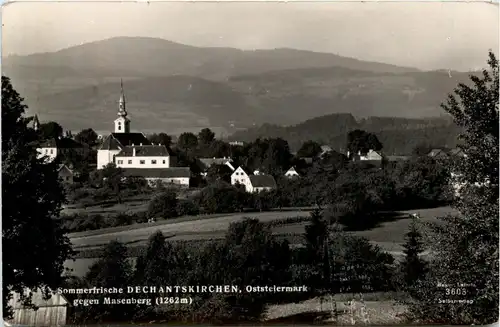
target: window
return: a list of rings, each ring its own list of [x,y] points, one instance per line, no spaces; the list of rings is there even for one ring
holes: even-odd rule
[[[132,164],[132,160],[128,160],[128,164]]]
[[[123,164],[123,160],[118,160],[117,163],[119,164]]]
[[[157,164],[157,160],[151,160],[151,164]]]
[[[241,179],[241,183],[244,183],[244,179]]]
[[[121,130],[121,125],[119,125],[118,128],[118,130]]]
[[[140,160],[140,164],[145,164],[145,160]]]
[[[163,160],[163,164],[166,164],[166,160]]]
[[[239,172],[234,173],[237,175],[239,175]]]
[[[53,154],[53,149],[51,149],[50,152],[50,154]]]

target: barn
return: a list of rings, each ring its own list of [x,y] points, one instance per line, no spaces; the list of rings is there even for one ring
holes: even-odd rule
[[[39,289],[36,293],[35,291],[32,298],[32,303],[39,308],[36,310],[25,307],[19,301],[20,297],[20,293],[14,293],[12,299],[8,302],[13,309],[13,319],[6,322],[13,325],[45,326],[62,326],[66,325],[68,302],[64,296],[59,294],[55,294],[48,300],[44,300],[42,293]]]

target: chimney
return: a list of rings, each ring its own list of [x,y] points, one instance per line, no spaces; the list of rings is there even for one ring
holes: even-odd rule
[[[130,144],[133,146],[134,146],[134,143]]]
[[[137,148],[133,147],[133,154],[132,154],[134,158],[136,155],[136,149]]]
[[[140,147],[141,146],[144,144],[140,143]]]

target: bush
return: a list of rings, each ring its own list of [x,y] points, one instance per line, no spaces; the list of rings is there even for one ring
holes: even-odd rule
[[[180,200],[177,205],[177,215],[180,216],[191,216],[198,215],[200,212],[200,208],[194,201],[187,199],[183,200]]]
[[[149,218],[157,218],[159,217],[165,219],[171,218],[177,216],[177,206],[178,202],[177,198],[176,193],[170,190],[166,190],[152,199],[149,204],[147,212]]]

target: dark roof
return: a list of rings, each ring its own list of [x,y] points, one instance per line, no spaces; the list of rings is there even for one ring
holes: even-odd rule
[[[228,162],[232,162],[232,159],[228,158],[199,158],[198,160],[200,168],[203,170],[206,170],[213,165],[223,165],[227,163]]]
[[[268,187],[275,188],[276,186],[276,182],[273,176],[269,175],[251,175],[249,176],[252,186],[255,187]]]
[[[67,165],[63,164],[59,166],[58,171],[59,174],[67,175],[71,175],[75,174],[73,172]]]
[[[137,145],[151,145],[151,142],[146,138],[144,134],[140,133],[111,133],[103,142],[99,150],[118,150],[126,146]]]
[[[82,148],[83,146],[82,144],[70,138],[64,138],[58,139],[52,138],[42,141],[39,145],[39,147],[46,148],[55,147],[64,149],[77,148]]]
[[[133,177],[156,178],[185,178],[191,176],[190,167],[172,167],[170,168],[124,168],[124,175],[127,176]]]
[[[166,146],[162,145],[144,145],[142,146],[136,145],[132,146],[126,146],[121,150],[122,151],[115,156],[120,157],[128,157],[133,156],[133,149],[135,148],[136,151],[135,156],[139,157],[140,156],[169,156],[170,152]]]
[[[450,149],[449,154],[452,156],[464,156],[465,154],[463,150],[459,148],[455,148],[451,150]]]
[[[389,161],[402,161],[409,160],[410,157],[406,156],[388,156],[385,158]]]
[[[440,158],[446,157],[448,156],[444,150],[440,149],[433,149],[429,152],[428,156],[433,157],[442,157]]]

